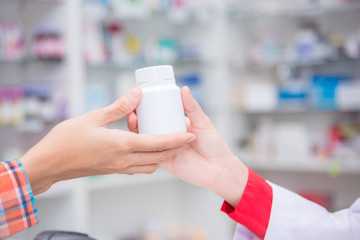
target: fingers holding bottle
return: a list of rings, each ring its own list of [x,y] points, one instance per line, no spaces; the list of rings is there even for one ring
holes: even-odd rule
[[[135,111],[131,112],[127,117],[127,124],[129,131],[133,132],[134,133],[138,133],[138,119],[136,114]]]
[[[210,120],[204,112],[199,104],[194,98],[191,93],[189,88],[186,86],[181,89],[181,93],[184,109],[186,114],[190,121],[192,127],[201,129],[210,128],[212,127],[212,124]]]
[[[142,98],[142,91],[140,87],[135,87],[132,89],[126,94],[108,106],[102,109],[101,110],[101,119],[100,124],[104,126],[106,126],[125,117],[135,110]]]

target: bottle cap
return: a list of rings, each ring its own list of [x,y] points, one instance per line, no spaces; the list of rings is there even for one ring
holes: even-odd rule
[[[141,86],[146,85],[167,84],[175,84],[175,80],[173,68],[171,65],[164,65],[160,66],[156,66],[139,69],[135,71],[137,85]]]

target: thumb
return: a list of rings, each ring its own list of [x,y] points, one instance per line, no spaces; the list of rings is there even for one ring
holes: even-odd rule
[[[213,126],[210,120],[203,111],[201,107],[198,102],[194,99],[189,89],[186,85],[181,91],[182,98],[185,112],[188,117],[189,118],[191,123],[191,127],[198,128],[205,128]]]
[[[132,89],[126,94],[120,98],[118,99],[110,105],[104,108],[104,112],[105,112],[104,116],[105,120],[104,119],[105,125],[108,125],[125,117],[130,113],[134,111],[134,110],[138,105],[139,104],[142,97],[142,92],[141,88],[137,86]]]

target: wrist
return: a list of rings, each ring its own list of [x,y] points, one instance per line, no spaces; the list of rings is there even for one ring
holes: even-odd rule
[[[22,164],[27,175],[29,180],[30,185],[34,195],[37,195],[44,192],[50,188],[56,181],[56,177],[53,173],[53,168],[52,164],[54,160],[49,152],[44,151],[40,151],[40,147],[36,145],[31,149],[23,156],[19,159]]]
[[[235,208],[241,199],[245,189],[248,179],[249,174],[248,169],[236,156],[232,155],[227,162],[227,163],[222,169],[220,174],[221,174],[218,180],[215,185],[209,189],[214,192],[220,196],[232,206]]]

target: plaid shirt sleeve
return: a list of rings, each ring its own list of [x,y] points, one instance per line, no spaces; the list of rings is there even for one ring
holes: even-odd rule
[[[34,198],[27,176],[22,165],[19,160],[13,160],[0,163],[0,240],[30,227],[34,225],[38,222],[37,211],[35,204]]]

